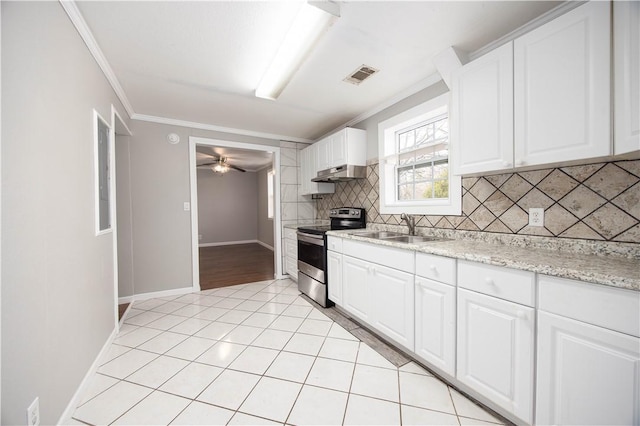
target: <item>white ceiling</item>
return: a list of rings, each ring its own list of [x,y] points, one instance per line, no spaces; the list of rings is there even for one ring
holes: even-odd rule
[[[255,98],[253,93],[301,4],[297,1],[201,1],[197,2],[117,1],[77,1],[78,7],[120,83],[136,114],[168,118],[282,136],[286,139],[315,139],[421,83],[436,73],[432,58],[451,45],[469,53],[508,33],[559,4],[551,1],[470,1],[413,1],[339,2],[341,16],[320,41],[276,101]],[[363,63],[381,71],[358,87],[341,81]]]

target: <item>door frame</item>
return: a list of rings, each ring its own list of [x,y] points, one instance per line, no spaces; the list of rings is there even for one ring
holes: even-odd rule
[[[109,142],[110,168],[110,197],[111,199],[110,208],[112,240],[113,266],[114,300],[114,319],[116,329],[119,329],[119,313],[118,308],[119,304],[118,257],[118,237],[117,214],[116,173],[116,164],[115,147],[117,135],[126,136],[132,136],[132,133],[114,105],[111,103],[111,125]]]
[[[200,291],[199,266],[198,216],[197,176],[196,159],[196,145],[202,145],[235,148],[266,152],[273,154],[273,158],[272,162],[275,173],[274,180],[274,256],[274,271],[275,275],[274,279],[283,279],[282,265],[281,211],[280,196],[280,148],[275,146],[236,142],[224,140],[190,136],[189,139],[189,165],[191,196],[190,194],[192,257],[192,277],[194,291]]]

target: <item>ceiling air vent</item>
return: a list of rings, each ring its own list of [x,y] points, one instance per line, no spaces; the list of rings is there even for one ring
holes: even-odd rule
[[[365,65],[364,64],[344,79],[344,81],[355,85],[358,85],[371,76],[380,70]]]

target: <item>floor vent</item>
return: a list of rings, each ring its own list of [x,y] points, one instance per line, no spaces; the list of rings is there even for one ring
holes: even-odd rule
[[[360,67],[344,79],[344,81],[355,85],[358,85],[380,70],[364,65],[363,65]]]

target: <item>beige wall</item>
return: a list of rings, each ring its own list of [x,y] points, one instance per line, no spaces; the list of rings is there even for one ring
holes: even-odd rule
[[[267,167],[257,172],[258,195],[257,218],[257,224],[258,240],[267,245],[273,247],[274,245],[274,226],[273,219],[268,219],[268,193],[267,189],[268,183],[268,173],[273,167]]]
[[[254,172],[240,172],[231,170],[223,175],[215,174],[210,169],[199,169],[197,173],[198,205],[198,232],[202,237],[200,244],[219,243],[258,240],[258,174]]]
[[[194,136],[220,140],[270,146],[279,146],[279,141],[247,136],[229,134],[183,127],[132,120],[130,126],[132,133],[130,151],[133,250],[132,255],[132,263],[134,267],[134,293],[138,294],[192,287],[191,230],[190,212],[183,210],[183,203],[190,201],[189,166],[188,144],[189,136]],[[166,137],[170,133],[177,133],[182,140],[174,146],[168,143]]]
[[[58,2],[2,2],[2,258],[2,424],[25,424],[27,407],[36,397],[40,398],[41,424],[55,424],[115,326],[112,233],[95,237],[94,211],[93,108],[109,121],[111,104],[115,105],[123,117],[125,112],[105,78]]]

